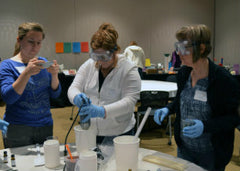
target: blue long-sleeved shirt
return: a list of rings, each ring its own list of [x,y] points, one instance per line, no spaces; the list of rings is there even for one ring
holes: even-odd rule
[[[0,83],[2,99],[6,102],[6,111],[3,119],[7,121],[11,124],[18,124],[31,126],[38,127],[45,126],[54,124],[53,122],[50,110],[50,98],[56,98],[60,95],[61,91],[61,87],[60,83],[57,90],[52,90],[51,85],[51,80],[52,78],[50,73],[46,69],[42,69],[39,74],[31,76],[26,86],[24,91],[21,95],[17,94],[12,85],[16,80],[25,68],[27,64],[22,63],[8,59],[1,62],[0,67]],[[40,57],[37,59],[41,60],[48,61],[44,58]]]

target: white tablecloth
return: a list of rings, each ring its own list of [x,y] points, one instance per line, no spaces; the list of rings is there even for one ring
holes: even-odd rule
[[[143,80],[142,79],[141,84],[142,82],[141,91],[165,91],[169,92],[169,97],[171,98],[176,96],[177,90],[177,84],[173,82],[162,81],[150,80]]]
[[[194,164],[176,157],[163,153],[152,150],[145,149],[143,148],[139,148],[139,156],[138,167],[138,171],[158,171],[159,168],[162,171],[174,171],[173,169],[165,167],[155,164],[147,162],[142,160],[144,156],[149,155],[153,155],[158,156],[162,158],[165,158],[169,160],[184,164],[186,164],[187,168],[186,171],[205,171],[202,168]],[[116,171],[116,166],[114,156],[113,156],[103,170],[110,171]]]
[[[61,165],[57,168],[53,169],[49,169],[44,166],[35,167],[34,164],[34,159],[36,156],[36,148],[33,146],[27,146],[19,148],[6,149],[0,150],[0,170],[7,170],[9,171],[13,169],[15,170],[22,171],[42,171],[63,170],[64,164],[64,159],[63,154],[64,146],[62,145],[60,146],[61,158]],[[168,168],[158,165],[143,161],[142,158],[147,155],[155,155],[177,162],[182,163],[187,165],[189,167],[185,170],[188,171],[203,171],[203,169],[194,164],[182,159],[174,157],[170,155],[163,153],[155,151],[142,148],[139,148],[139,154],[138,171],[146,171],[148,170],[153,171],[157,171],[160,167],[161,171],[170,171],[173,169]],[[111,150],[110,158],[106,164],[102,166],[102,170],[100,171],[116,171],[116,168],[114,156],[113,152],[114,148],[110,146],[110,150],[108,149],[109,153]],[[11,154],[15,154],[16,162],[16,167],[14,168],[11,167],[11,163],[10,158]],[[8,163],[6,164],[3,163],[3,151],[7,151],[8,153]],[[71,146],[71,151],[72,151],[76,150],[75,146]],[[44,155],[43,153],[43,149],[41,146],[40,150],[42,155]],[[102,151],[107,151],[103,149]]]

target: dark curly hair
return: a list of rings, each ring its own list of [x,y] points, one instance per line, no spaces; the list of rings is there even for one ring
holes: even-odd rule
[[[103,23],[99,28],[94,34],[91,39],[91,43],[90,44],[92,49],[95,50],[93,49],[103,48],[105,50],[109,50],[120,51],[120,48],[117,43],[118,35],[118,33],[112,25],[113,24],[107,23]]]

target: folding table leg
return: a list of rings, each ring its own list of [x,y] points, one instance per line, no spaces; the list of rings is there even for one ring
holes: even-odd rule
[[[137,112],[137,127],[136,131],[138,129],[140,120],[140,113]]]
[[[169,140],[168,145],[169,145],[173,144],[171,142],[172,136],[171,123],[171,116],[170,114],[168,119],[169,131]]]

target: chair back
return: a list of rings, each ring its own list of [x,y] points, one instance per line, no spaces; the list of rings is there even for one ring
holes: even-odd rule
[[[153,109],[164,107],[167,105],[169,97],[169,92],[163,91],[144,91],[140,92],[140,100],[141,104],[139,108],[138,107],[138,111],[144,111],[149,107],[151,107]]]

